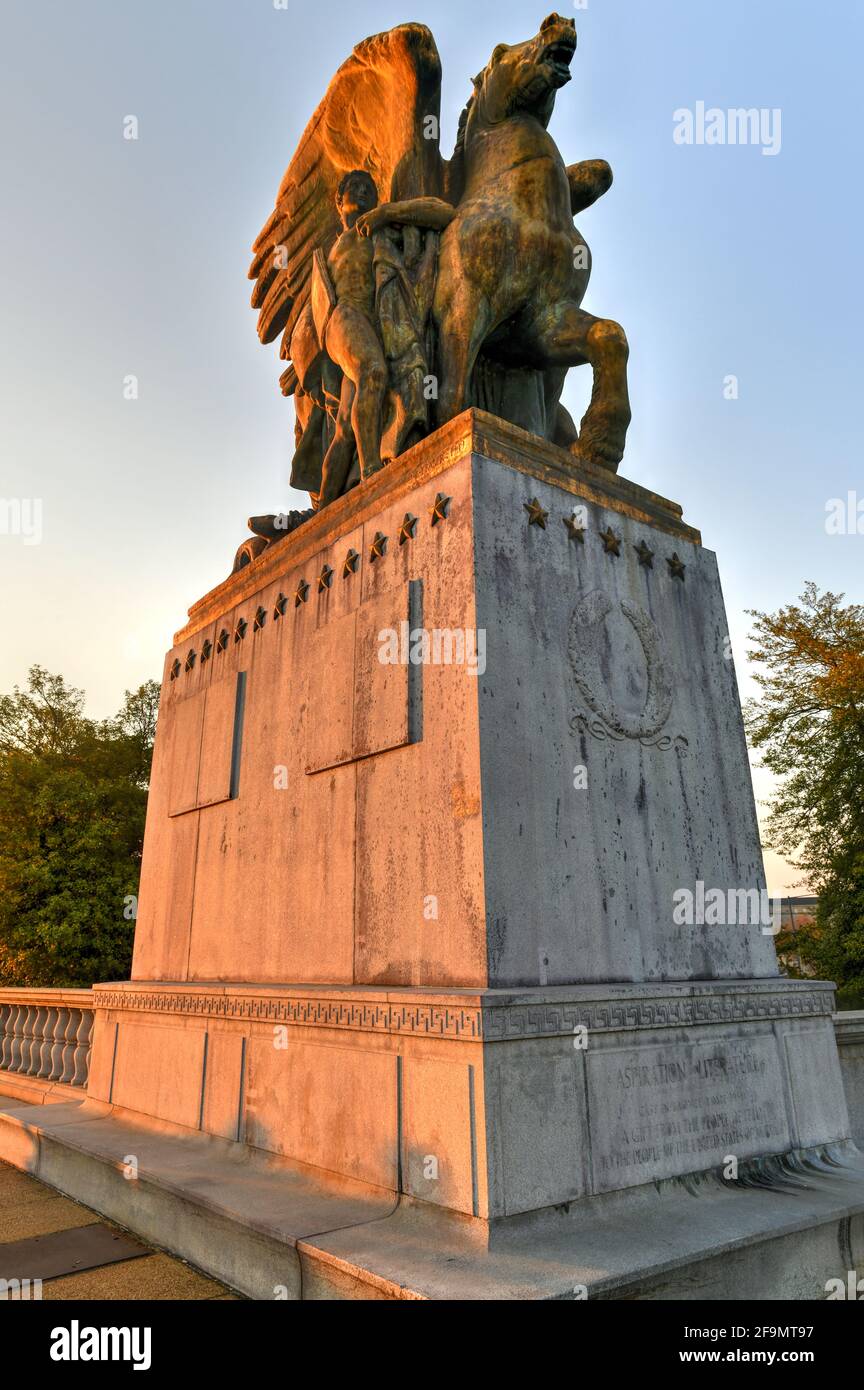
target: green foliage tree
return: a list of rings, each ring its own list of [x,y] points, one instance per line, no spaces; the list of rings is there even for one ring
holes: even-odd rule
[[[97,981],[129,977],[149,774],[159,697],[159,684],[150,680],[134,692],[126,692],[123,706],[114,718],[98,722],[85,717],[83,693],[36,665],[30,670],[26,689],[0,697],[0,985],[88,986]]]
[[[750,659],[764,668],[754,675],[762,696],[747,703],[745,714],[750,740],[762,752],[764,765],[779,778],[767,825],[769,844],[804,872],[809,889],[820,897],[815,922],[786,941],[778,940],[778,950],[793,949],[810,971],[835,980],[848,996],[864,994],[864,608],[808,583],[799,601],[772,614],[750,611],[755,621]]]

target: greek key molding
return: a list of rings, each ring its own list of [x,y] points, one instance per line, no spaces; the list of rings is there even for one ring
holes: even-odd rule
[[[94,990],[94,1008],[155,1015],[175,1015],[467,1040],[501,1041],[571,1034],[578,1025],[593,1033],[823,1016],[832,1016],[833,990],[815,989],[801,990],[701,992],[694,994],[636,999],[474,1005],[379,1002],[321,997],[219,994],[155,990]]]
[[[437,1005],[380,1003],[328,998],[228,995],[150,991],[97,991],[95,1007],[137,1012],[187,1015],[345,1029],[368,1032],[402,1033],[470,1039],[480,1036],[479,1010],[473,1007],[446,1007]]]
[[[805,993],[710,994],[625,1001],[600,1001],[586,1003],[503,1006],[484,1010],[484,1037],[487,1041],[571,1034],[577,1026],[583,1026],[590,1032],[612,1032],[780,1019],[832,1015],[833,992],[812,990]]]

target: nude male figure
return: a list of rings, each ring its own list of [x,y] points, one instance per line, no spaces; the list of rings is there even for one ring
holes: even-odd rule
[[[351,171],[342,178],[337,190],[337,207],[344,229],[332,248],[325,264],[330,282],[329,303],[322,313],[321,296],[327,289],[319,275],[317,325],[323,348],[343,374],[334,438],[323,461],[320,506],[340,496],[351,467],[355,443],[363,480],[383,467],[380,450],[382,408],[388,383],[388,367],[375,317],[374,231],[389,223],[441,229],[453,218],[454,209],[437,198],[422,198],[379,206],[376,183],[366,171]],[[313,285],[313,313],[316,305],[316,291]]]
[[[324,458],[320,502],[322,506],[340,495],[349,471],[356,442],[361,475],[364,480],[382,467],[380,452],[380,418],[387,381],[387,366],[374,319],[374,249],[370,239],[357,233],[356,220],[378,206],[377,187],[366,171],[352,171],[343,177],[337,189],[337,207],[344,230],[331,249],[326,264],[335,301],[319,330],[324,351],[343,373],[335,436]]]

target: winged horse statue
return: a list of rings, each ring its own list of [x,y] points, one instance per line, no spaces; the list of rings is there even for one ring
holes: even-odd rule
[[[310,492],[313,512],[471,405],[482,407],[564,448],[574,457],[616,471],[623,454],[630,413],[627,386],[627,340],[621,326],[581,309],[591,270],[591,254],[573,219],[609,189],[613,177],[606,161],[590,160],[566,166],[548,128],[558,90],[568,82],[577,39],[573,20],[551,13],[535,37],[516,45],[499,44],[473,83],[450,161],[441,158],[439,139],[441,64],[432,34],[423,24],[405,24],[362,41],[339,69],[306,129],[279,188],[274,210],[254,243],[252,302],[262,343],[280,342],[282,393],[294,396],[296,412],[292,486]],[[559,400],[568,368],[588,364],[594,373],[591,400],[578,430]],[[240,548],[239,564],[311,515],[310,511],[251,518],[256,540]]]

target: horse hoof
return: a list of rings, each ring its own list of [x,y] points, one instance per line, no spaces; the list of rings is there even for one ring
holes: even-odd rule
[[[236,552],[232,569],[232,573],[237,573],[250,564],[269,546],[269,542],[261,536],[252,536],[243,542]]]
[[[601,440],[590,441],[580,438],[569,450],[575,458],[611,472],[616,473],[624,454],[623,445],[619,448],[607,441]]]

